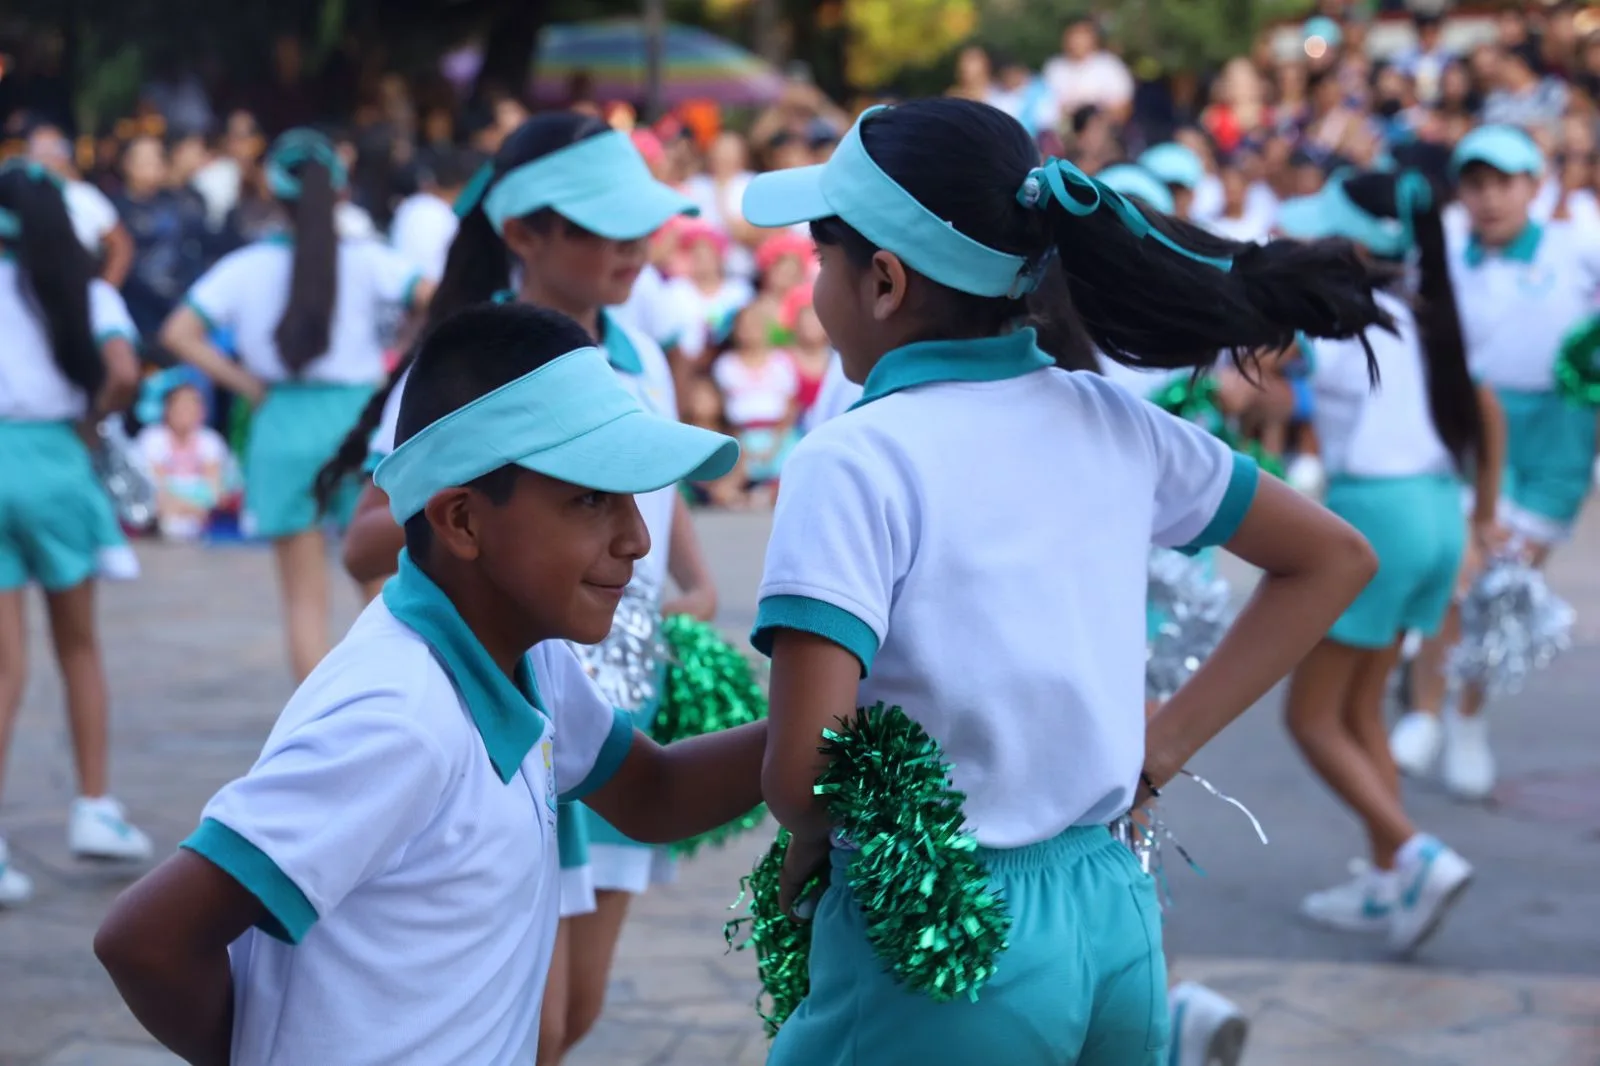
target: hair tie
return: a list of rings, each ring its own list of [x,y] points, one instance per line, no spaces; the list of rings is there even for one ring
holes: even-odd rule
[[[338,192],[346,187],[348,179],[347,169],[332,142],[322,134],[308,128],[297,128],[284,133],[275,141],[266,158],[264,170],[268,187],[275,197],[290,202],[298,199],[302,189],[301,180],[294,172],[296,168],[309,161],[317,162],[328,170],[333,189]]]
[[[488,161],[481,165],[459,194],[453,206],[454,213],[459,218],[464,218],[477,207],[492,183],[495,173],[494,162]]]
[[[1232,268],[1232,259],[1206,256],[1183,246],[1152,225],[1142,211],[1120,192],[1093,178],[1073,163],[1052,157],[1041,166],[1029,171],[1016,195],[1019,204],[1034,210],[1044,210],[1053,202],[1073,217],[1086,217],[1103,207],[1112,211],[1123,225],[1139,239],[1152,238],[1168,249],[1186,258],[1226,272]],[[1035,269],[1031,266],[1023,274],[1032,275]]]
[[[1431,182],[1418,170],[1408,169],[1397,176],[1395,187],[1396,213],[1402,228],[1404,245],[1402,254],[1415,246],[1415,219],[1419,213],[1429,210],[1433,204],[1433,192]]]

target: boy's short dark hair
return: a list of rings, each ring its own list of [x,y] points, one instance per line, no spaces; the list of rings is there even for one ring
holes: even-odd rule
[[[522,377],[566,353],[595,344],[587,331],[567,316],[551,310],[516,304],[485,304],[463,310],[442,320],[421,340],[407,378],[396,424],[395,444],[397,448],[421,430],[483,396]],[[468,483],[498,504],[510,498],[518,468],[506,465]],[[425,514],[420,512],[406,521],[404,528],[407,549],[418,562],[426,559],[431,546],[431,532]]]

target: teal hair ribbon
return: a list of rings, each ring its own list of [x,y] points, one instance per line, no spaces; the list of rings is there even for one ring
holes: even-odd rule
[[[301,191],[301,180],[295,173],[296,168],[308,161],[320,163],[328,170],[334,191],[344,190],[348,181],[347,170],[334,145],[326,136],[308,128],[297,128],[282,134],[273,144],[267,155],[264,169],[268,187],[275,197],[287,201],[297,200]]]
[[[1120,192],[1096,180],[1069,161],[1051,158],[1042,166],[1031,170],[1017,194],[1018,201],[1026,207],[1042,210],[1052,202],[1074,217],[1086,217],[1103,208],[1112,211],[1123,225],[1139,239],[1151,238],[1168,249],[1188,259],[1226,272],[1232,270],[1232,258],[1209,257],[1184,247],[1151,224],[1142,211]]]
[[[20,215],[8,209],[0,208],[0,239],[13,240],[19,238],[22,232],[22,225]]]
[[[1395,191],[1396,209],[1403,233],[1403,252],[1415,248],[1415,219],[1419,213],[1429,210],[1433,204],[1433,192],[1431,184],[1423,174],[1415,170],[1405,170],[1396,178]]]
[[[457,219],[464,218],[476,208],[492,183],[494,176],[494,163],[490,161],[484,163],[461,190],[453,206]]]

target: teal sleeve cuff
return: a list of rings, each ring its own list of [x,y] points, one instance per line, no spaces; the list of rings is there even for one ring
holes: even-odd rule
[[[1178,550],[1186,554],[1194,554],[1204,548],[1225,544],[1237,531],[1252,503],[1259,480],[1259,468],[1253,459],[1239,452],[1232,455],[1232,468],[1226,490],[1217,510],[1210,521],[1197,537]]]
[[[416,290],[424,279],[422,273],[416,273],[409,279],[403,289],[401,304],[408,311],[414,309],[415,303]]]
[[[194,299],[192,295],[188,295],[182,300],[183,305],[193,312],[202,322],[208,333],[214,333],[218,330],[219,326],[215,319]]]
[[[880,644],[871,626],[846,610],[809,597],[793,595],[778,595],[764,598],[760,602],[751,641],[758,651],[770,658],[775,630],[789,629],[810,633],[834,642],[855,656],[861,662],[861,677],[867,677]]]
[[[373,474],[377,467],[387,456],[378,452],[369,450],[363,464],[363,473],[369,477]]]
[[[119,339],[127,341],[130,345],[137,346],[140,339],[136,331],[128,328],[115,328],[103,331],[97,334],[94,339],[97,347],[102,348],[111,341]]]
[[[180,846],[208,859],[253,894],[268,912],[268,917],[256,924],[259,929],[277,939],[292,944],[299,944],[317,919],[316,911],[299,888],[265,853],[227,826],[208,817]]]
[[[1295,372],[1309,376],[1314,373],[1316,365],[1314,344],[1309,336],[1302,332],[1298,332],[1295,337],[1300,356],[1299,361],[1300,365]]]
[[[615,709],[611,728],[589,773],[576,788],[560,795],[559,799],[563,802],[580,800],[606,784],[612,779],[620,768],[631,748],[635,729],[632,715],[624,709]]]

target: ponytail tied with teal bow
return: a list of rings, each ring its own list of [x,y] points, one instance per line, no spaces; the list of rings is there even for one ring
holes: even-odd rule
[[[301,192],[301,181],[296,172],[297,168],[307,162],[319,163],[328,170],[332,187],[336,191],[344,190],[348,182],[347,168],[332,141],[322,134],[309,128],[297,128],[282,134],[273,144],[266,157],[264,168],[267,185],[274,196],[281,200],[292,202],[298,200]]]
[[[1069,161],[1052,158],[1029,172],[1017,193],[1018,202],[1032,210],[1043,210],[1053,203],[1072,216],[1086,217],[1102,209],[1110,210],[1136,238],[1154,240],[1169,250],[1188,259],[1227,272],[1233,268],[1232,258],[1206,256],[1183,246],[1154,225],[1134,203],[1118,191],[1095,179]]]
[[[1403,252],[1407,252],[1415,247],[1416,217],[1432,208],[1434,201],[1432,185],[1422,173],[1413,169],[1407,169],[1396,177],[1395,187],[1396,212],[1402,228]]]

